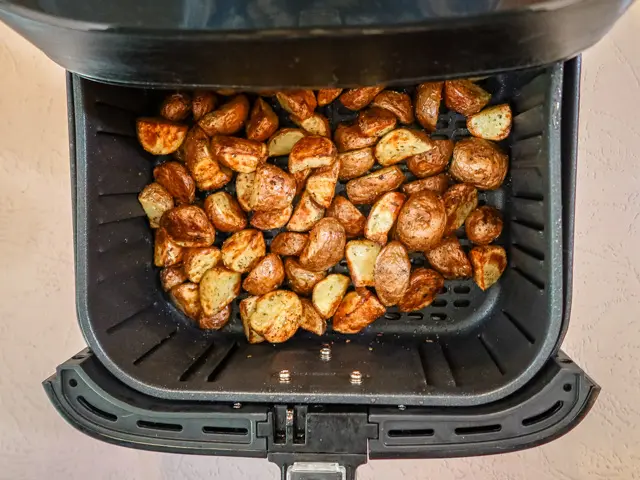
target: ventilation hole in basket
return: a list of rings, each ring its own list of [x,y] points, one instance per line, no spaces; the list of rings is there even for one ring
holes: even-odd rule
[[[248,429],[246,428],[222,427],[220,426],[203,426],[201,431],[205,434],[214,435],[231,435],[244,436],[248,435]]]
[[[389,430],[387,435],[392,438],[413,437],[429,437],[434,435],[435,433],[434,429],[395,429],[393,430]]]
[[[423,267],[425,264],[425,259],[421,256],[417,256],[415,257],[410,259],[412,266],[417,267]]]
[[[517,218],[512,218],[512,223],[537,231],[542,232],[544,231],[544,225],[541,223],[533,221],[527,219]]]
[[[534,192],[515,192],[511,197],[515,198],[534,201],[542,201],[545,199],[544,198],[543,194]]]
[[[448,303],[447,300],[441,299],[435,299],[431,304],[432,307],[441,308],[442,308],[446,307]]]
[[[397,312],[386,312],[384,316],[386,320],[398,320],[401,318],[401,314]]]
[[[508,312],[504,310],[501,311],[504,315],[511,323],[525,338],[530,344],[535,344],[535,339],[523,325],[523,324],[512,315]]]
[[[564,401],[558,401],[548,409],[539,414],[523,419],[521,423],[523,426],[528,427],[533,425],[544,421],[549,419],[560,411],[564,404]]]
[[[544,261],[545,255],[544,257],[544,253],[534,248],[527,246],[519,244],[513,243],[511,247],[523,253],[540,261]]]
[[[150,348],[150,349],[134,360],[133,363],[134,365],[138,365],[144,361],[144,360],[150,356],[162,346],[177,334],[177,329],[170,333],[158,343]]]
[[[479,199],[478,201],[478,205],[479,207],[484,206],[485,206],[487,202],[483,199]]]
[[[443,313],[431,313],[430,316],[431,319],[437,321],[443,321],[447,319],[447,315]]]
[[[346,259],[345,261],[344,259],[339,262],[339,266],[343,268],[347,268],[348,265]]]
[[[74,378],[70,379],[68,383],[69,383],[70,387],[74,388],[77,387],[78,383]]]
[[[411,312],[407,314],[407,317],[413,320],[421,320],[425,317],[424,316],[421,312]]]
[[[182,425],[178,424],[174,424],[158,422],[153,422],[140,420],[135,423],[139,428],[153,430],[171,432],[181,432],[183,429]]]
[[[207,360],[215,349],[215,343],[211,342],[183,373],[179,378],[179,381],[183,382],[189,379],[205,364]]]
[[[491,425],[487,425],[464,427],[459,427],[454,430],[455,434],[461,436],[483,434],[500,432],[502,430],[502,426],[498,424],[493,424]]]
[[[470,301],[465,299],[458,299],[453,302],[454,307],[459,308],[465,308],[469,307],[470,303]]]
[[[470,293],[471,289],[469,286],[465,285],[458,285],[453,287],[453,292],[457,294],[466,294]]]
[[[566,392],[571,392],[573,388],[573,386],[569,383],[567,383],[563,385],[563,390]]]
[[[511,270],[516,273],[539,289],[540,290],[544,290],[545,286],[544,282],[536,278],[532,275],[530,273],[526,272],[519,267],[515,265]]]
[[[79,404],[94,415],[102,418],[108,421],[113,422],[117,421],[118,417],[111,413],[102,410],[96,407],[89,402],[82,396],[78,396],[77,400]]]
[[[269,241],[273,239],[274,237],[274,232],[270,230],[265,230],[267,231],[263,231],[263,236],[265,240],[265,241]]]

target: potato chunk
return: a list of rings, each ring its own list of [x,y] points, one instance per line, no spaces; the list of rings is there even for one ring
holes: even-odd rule
[[[301,254],[308,241],[308,235],[302,233],[292,232],[280,232],[272,241],[270,247],[272,253],[284,256],[297,256]]]
[[[155,229],[159,227],[160,220],[163,214],[174,207],[174,201],[172,196],[159,183],[151,183],[145,187],[139,195],[138,199],[149,220],[150,226]]]
[[[168,120],[176,122],[183,120],[191,113],[192,101],[190,95],[183,93],[175,93],[166,97],[161,106],[160,111],[160,115]]]
[[[278,290],[268,293],[258,298],[254,312],[250,317],[250,327],[257,333],[265,338],[268,342],[275,343],[280,343],[286,341],[294,335],[299,327],[302,315],[302,304],[299,298],[295,293],[284,290]]]
[[[392,306],[397,304],[403,297],[409,285],[409,281],[411,270],[411,264],[405,247],[399,241],[394,241],[383,247],[376,259],[374,270],[374,279],[376,292],[381,303],[386,306]]]
[[[289,155],[295,144],[307,135],[302,129],[289,128],[285,128],[277,131],[268,141],[268,153],[269,157]]]
[[[340,168],[339,162],[335,160],[334,164],[316,169],[309,177],[306,182],[306,188],[313,200],[320,206],[324,208],[330,208],[334,196]]]
[[[496,239],[501,234],[503,226],[503,222],[499,211],[493,207],[487,206],[482,206],[471,212],[465,222],[465,228],[468,240],[477,245],[487,245]]]
[[[386,90],[379,93],[374,99],[372,103],[372,106],[381,108],[387,110],[395,115],[400,122],[404,124],[412,124],[415,119],[411,99],[408,94],[402,92],[398,92],[390,90]]]
[[[454,148],[453,157],[450,167],[449,172],[452,177],[461,182],[473,184],[477,188],[481,190],[494,190],[501,186],[506,176],[509,162],[508,157],[496,144],[490,141],[473,137],[469,137],[457,142]]]
[[[419,311],[431,304],[444,285],[444,280],[442,276],[434,270],[423,268],[417,268],[411,274],[408,287],[403,297],[398,304],[398,309],[403,312]]]
[[[185,250],[183,258],[183,268],[188,277],[191,282],[198,283],[201,281],[202,277],[207,270],[215,266],[217,266],[221,259],[221,253],[219,249],[215,247],[199,247],[197,248],[190,248]]]
[[[333,218],[324,218],[317,223],[311,230],[309,234],[309,240],[299,258],[300,263],[303,267],[316,272],[324,271],[332,267],[339,262],[344,256],[346,237],[345,231],[339,221]]]
[[[311,294],[314,287],[317,283],[326,277],[326,272],[313,272],[301,266],[299,262],[290,257],[285,259],[284,265],[286,277],[287,277],[290,288],[295,292],[301,295],[307,295]]]
[[[249,102],[246,95],[237,95],[217,109],[205,115],[198,121],[198,125],[204,130],[207,135],[211,137],[215,135],[231,135],[241,130],[249,114]]]
[[[224,232],[237,232],[247,227],[247,218],[241,207],[236,199],[228,193],[223,191],[219,191],[205,198],[204,208],[209,218],[217,230]]]
[[[349,181],[346,186],[346,192],[349,199],[354,205],[365,204],[371,204],[383,194],[396,189],[404,182],[405,176],[398,166],[391,166],[373,172],[366,175]]]
[[[200,300],[202,307],[203,314],[207,316],[211,316],[217,313],[231,303],[240,294],[241,280],[241,274],[227,269],[221,266],[217,266],[206,271],[200,282]]]
[[[374,155],[376,159],[381,165],[386,166],[397,164],[414,155],[422,154],[436,148],[433,142],[427,135],[420,131],[403,128],[399,128],[390,132],[383,136],[377,144],[374,150]]]
[[[498,281],[507,266],[507,257],[504,248],[494,245],[488,245],[486,246],[479,246],[475,247],[470,251],[469,256],[473,269],[473,277],[475,282],[482,290],[486,290]]]
[[[162,118],[138,118],[136,122],[137,137],[144,150],[154,155],[167,155],[176,152],[183,142],[187,134],[188,126],[186,125],[178,124]]]
[[[368,239],[383,245],[387,243],[388,235],[395,223],[402,207],[406,199],[405,195],[399,192],[389,192],[380,197],[373,206],[368,216],[364,231],[364,235]]]
[[[312,300],[313,305],[320,316],[326,319],[331,318],[337,309],[351,282],[348,276],[338,274],[331,274],[316,284],[313,289]]]
[[[253,344],[261,343],[265,341],[265,339],[251,328],[250,319],[251,315],[255,312],[258,296],[251,296],[240,301],[239,306],[240,314],[244,332],[247,339],[248,343]]]
[[[209,220],[206,214],[201,208],[194,205],[183,205],[168,211],[163,215],[160,221],[160,226],[164,228],[175,243],[183,247],[203,247],[210,246],[215,241],[215,229]]]
[[[375,286],[374,272],[376,260],[382,247],[377,243],[369,240],[359,239],[361,240],[353,240],[347,243],[345,249],[345,255],[352,282],[355,287],[371,287]]]
[[[255,267],[253,268],[245,279],[242,286],[246,291],[253,295],[263,295],[279,287],[284,280],[285,276],[283,263],[278,255],[270,253],[259,260]]]
[[[346,334],[354,334],[359,332],[375,321],[384,314],[386,310],[375,295],[371,292],[363,288],[350,292],[346,294],[334,315],[332,323],[333,329],[338,332]]]
[[[451,80],[445,82],[445,103],[448,108],[457,112],[465,116],[473,115],[481,111],[487,104],[491,98],[491,94],[487,92],[479,86],[468,80]]]
[[[187,282],[173,287],[170,291],[170,298],[173,304],[183,313],[188,317],[194,320],[197,320],[201,312],[201,306],[199,288],[197,284]]]
[[[279,125],[279,120],[270,105],[261,98],[258,98],[254,104],[246,129],[248,139],[261,142],[268,140],[276,131]]]
[[[221,164],[229,168],[234,171],[242,173],[250,173],[255,171],[260,165],[265,163],[268,157],[267,146],[263,143],[252,140],[220,135],[215,135],[211,141],[211,150],[213,158]]]
[[[336,196],[328,210],[326,212],[326,216],[329,217],[336,218],[342,225],[348,238],[359,237],[363,235],[366,222],[366,218],[364,216],[349,200],[342,196]]]
[[[294,90],[290,91],[277,92],[276,97],[283,109],[302,120],[304,120],[312,116],[317,105],[315,94],[310,90]]]
[[[301,298],[303,310],[300,325],[301,328],[305,330],[320,336],[325,333],[327,326],[327,322],[317,311],[310,300],[305,298]]]
[[[298,141],[293,147],[289,155],[288,166],[289,173],[294,173],[311,168],[317,168],[327,166],[333,164],[337,158],[337,151],[336,147],[330,139],[318,136],[306,136]]]
[[[472,268],[469,260],[456,237],[452,235],[443,239],[441,243],[425,254],[431,266],[441,274],[445,279],[454,279],[467,278],[472,275]]]
[[[443,199],[447,216],[447,224],[444,235],[450,235],[463,225],[468,215],[477,207],[478,201],[478,195],[477,190],[473,185],[467,184],[457,184],[450,187],[443,195]]]
[[[266,255],[266,246],[262,232],[252,229],[247,229],[235,233],[223,243],[221,251],[223,264],[231,270],[241,273],[246,273],[253,269],[260,259]]]
[[[467,118],[467,127],[471,135],[488,140],[499,141],[506,139],[511,131],[512,121],[512,114],[510,106],[506,104],[499,105],[487,108],[478,113]]]
[[[365,107],[373,101],[377,94],[381,92],[384,88],[383,86],[376,86],[372,87],[363,87],[350,89],[340,95],[339,100],[346,108],[355,111],[360,110]]]
[[[415,115],[417,120],[424,129],[429,132],[433,132],[436,128],[442,96],[444,82],[427,82],[419,85],[416,90],[415,99]]]

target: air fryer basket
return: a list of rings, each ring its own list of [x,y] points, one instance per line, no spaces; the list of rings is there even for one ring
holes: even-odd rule
[[[506,228],[499,241],[507,250],[509,265],[499,284],[483,293],[470,281],[447,281],[444,291],[432,305],[420,312],[401,314],[393,309],[358,336],[297,334],[293,340],[281,345],[247,345],[236,307],[229,325],[219,332],[201,332],[171,305],[159,287],[158,273],[152,262],[153,237],[136,195],[151,179],[155,160],[138,146],[133,122],[138,115],[153,113],[163,92],[103,84],[71,76],[69,90],[76,164],[75,191],[77,306],[80,325],[88,344],[105,366],[120,380],[141,392],[163,398],[191,400],[465,406],[501,399],[529,381],[558,347],[563,325],[562,211],[560,134],[563,64],[546,68],[498,75],[483,82],[496,102],[509,101],[514,111],[513,133],[503,146],[510,151],[511,164],[507,181],[499,191],[482,193],[480,200],[502,209]],[[443,111],[436,134],[456,139],[467,135],[461,115]],[[332,360],[322,362],[318,351],[327,342],[332,348]],[[354,386],[348,379],[355,369],[363,373],[363,383]],[[339,109],[326,111],[333,122],[343,118],[344,112]],[[285,369],[291,371],[291,381],[280,383],[278,373]]]

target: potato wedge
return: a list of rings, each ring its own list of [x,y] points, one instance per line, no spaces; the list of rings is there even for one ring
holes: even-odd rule
[[[487,92],[479,86],[468,80],[451,80],[445,82],[444,93],[445,99],[445,103],[448,108],[468,117],[481,111],[491,99],[491,94]]]
[[[266,255],[266,246],[262,232],[254,229],[247,229],[235,233],[230,237],[224,241],[221,251],[223,264],[231,270],[242,273],[246,273],[253,269],[260,259]]]
[[[283,290],[277,290],[268,293],[258,298],[254,312],[250,317],[250,328],[265,338],[265,340],[271,343],[281,343],[291,338],[298,330],[302,315],[302,305],[298,296],[294,292]]]
[[[194,320],[197,320],[202,310],[200,299],[199,286],[194,283],[187,282],[176,286],[170,290],[169,295],[172,302],[178,309],[188,317]]]
[[[251,202],[255,180],[255,172],[245,174],[243,173],[238,173],[235,184],[236,196],[239,204],[244,211],[248,212],[252,210]]]
[[[250,116],[246,129],[246,135],[248,139],[260,142],[265,142],[275,133],[279,125],[279,119],[269,104],[259,97],[254,104]]]
[[[473,136],[482,138],[487,140],[498,141],[506,139],[511,131],[512,121],[512,113],[509,104],[502,104],[487,108],[474,115],[467,118],[467,128]]]
[[[397,241],[393,241],[383,247],[376,259],[374,270],[374,280],[376,293],[381,303],[386,306],[392,306],[401,301],[409,285],[409,281],[411,272],[411,265],[407,251],[402,243]]]
[[[386,244],[388,240],[388,235],[395,223],[406,198],[405,194],[398,192],[390,192],[381,196],[372,207],[366,221],[364,232],[366,238],[382,245]]]
[[[268,157],[266,144],[257,141],[221,135],[217,135],[212,138],[210,146],[213,158],[221,164],[229,168],[234,171],[242,173],[250,173],[256,170],[258,166],[266,162]]]
[[[447,221],[447,216],[443,200],[440,196],[428,190],[424,190],[413,194],[407,200],[401,210],[397,220],[395,233],[400,241],[411,251],[428,251],[439,243],[443,237]]]
[[[225,88],[221,89],[218,89],[215,91],[218,95],[225,96],[225,97],[232,96],[239,92],[237,89],[231,88]]]
[[[294,173],[311,168],[317,168],[327,166],[333,164],[337,158],[337,151],[336,147],[330,139],[318,136],[306,136],[297,142],[293,147],[289,155],[288,166],[289,173]]]
[[[292,174],[295,180],[296,184],[296,195],[300,194],[304,191],[306,187],[306,183],[308,178],[312,172],[312,168],[309,168]]]
[[[218,191],[206,198],[204,204],[204,210],[216,229],[223,232],[235,232],[246,228],[247,224],[247,218],[241,207],[236,199],[228,193],[223,191]]]
[[[386,309],[373,293],[363,288],[347,293],[341,302],[333,317],[332,324],[333,330],[345,334],[354,334],[358,333],[379,318],[385,313]]]
[[[202,307],[203,314],[207,316],[211,316],[220,311],[228,305],[240,294],[241,282],[241,274],[230,270],[222,266],[216,266],[206,271],[200,282],[200,300]]]
[[[333,218],[324,218],[314,225],[309,234],[309,240],[299,258],[300,263],[303,267],[315,272],[325,271],[339,262],[344,256],[344,252],[346,240],[346,236],[344,228],[338,220]]]
[[[499,280],[507,265],[507,257],[504,248],[496,245],[488,245],[484,246],[476,246],[470,251],[469,256],[473,270],[473,277],[475,282],[482,290],[486,290]]]
[[[218,265],[221,259],[221,253],[219,249],[215,247],[197,247],[186,249],[183,256],[183,269],[191,282],[198,283],[201,281],[202,277],[207,270]]]
[[[291,204],[280,210],[259,211],[254,213],[249,224],[256,228],[263,231],[283,228],[289,221],[293,212],[293,207]]]
[[[193,95],[192,104],[193,119],[197,122],[205,115],[214,110],[217,104],[217,98],[214,92],[204,90],[196,90]]]
[[[168,211],[163,215],[160,221],[160,226],[164,228],[172,240],[178,245],[184,247],[206,247],[211,245],[215,239],[215,229],[208,219],[206,214],[200,207],[193,205],[182,205]]]
[[[261,258],[245,279],[242,285],[243,289],[253,295],[263,295],[278,288],[283,282],[285,278],[285,273],[283,263],[278,255],[271,253]]]
[[[334,140],[339,152],[346,152],[363,149],[375,145],[378,139],[377,137],[365,135],[360,129],[359,125],[355,123],[351,125],[340,123],[337,127],[334,133]]]
[[[426,190],[432,191],[439,194],[443,194],[449,186],[449,176],[443,173],[404,184],[402,187],[402,191],[407,195],[411,195],[418,192]]]
[[[436,128],[442,96],[444,82],[427,82],[419,85],[416,90],[415,99],[415,116],[418,122],[427,132],[433,132]]]
[[[307,135],[303,130],[294,128],[284,128],[277,131],[268,141],[268,153],[269,157],[289,155],[294,145],[301,139]]]
[[[342,196],[336,196],[328,210],[326,212],[326,216],[337,219],[342,225],[348,238],[358,237],[363,236],[366,219],[364,216],[349,200]]]
[[[160,115],[168,120],[176,122],[184,120],[191,112],[192,104],[191,95],[184,93],[175,93],[167,96],[160,106]]]
[[[374,273],[376,260],[382,247],[378,244],[370,240],[359,239],[350,241],[346,244],[345,251],[345,255],[352,282],[355,287],[371,287],[375,286]]]
[[[339,97],[343,90],[344,89],[338,88],[329,88],[325,89],[319,89],[316,95],[317,99],[317,103],[319,107],[325,106],[333,102],[337,98]]]
[[[443,172],[446,168],[452,156],[454,147],[454,141],[448,140],[431,140],[436,147],[426,152],[407,158],[406,163],[409,170],[415,175],[420,178],[425,178]]]
[[[298,203],[294,209],[293,213],[287,225],[287,230],[294,232],[307,232],[318,222],[324,217],[325,209],[315,203],[306,189],[302,194],[302,195]]]
[[[433,142],[424,132],[403,128],[399,128],[388,133],[381,138],[374,148],[374,155],[379,164],[385,166],[395,165],[412,156],[428,152],[436,148]]]
[[[333,164],[316,169],[309,177],[306,182],[306,189],[309,193],[312,199],[319,205],[324,208],[330,208],[334,196],[340,168],[339,162],[336,160]]]
[[[162,288],[165,292],[170,291],[173,287],[181,284],[187,281],[188,278],[181,265],[176,265],[172,266],[163,268],[160,272],[160,280]]]
[[[465,229],[467,237],[471,242],[477,245],[487,245],[499,237],[503,228],[503,223],[500,212],[492,206],[481,206],[470,213],[465,221]]]
[[[301,298],[302,308],[302,315],[300,323],[300,328],[320,336],[326,332],[327,322],[317,311],[310,300],[305,298]]]
[[[447,216],[447,224],[444,235],[450,235],[463,225],[467,217],[478,205],[478,193],[476,188],[470,184],[456,184],[447,189],[443,195],[443,199]]]
[[[263,164],[257,169],[254,181],[250,203],[252,209],[256,211],[268,211],[284,209],[290,205],[294,198],[296,190],[295,178],[288,173],[274,165],[268,164]]]
[[[285,259],[284,264],[285,273],[287,278],[289,287],[295,292],[301,295],[307,295],[311,294],[315,285],[327,276],[326,272],[313,272],[301,266],[299,262],[293,258],[290,257]]]
[[[210,316],[205,315],[202,311],[198,318],[198,324],[200,329],[207,330],[220,330],[229,322],[231,315],[232,310],[231,305],[228,305],[218,312]]]
[[[370,137],[380,138],[395,128],[397,123],[397,117],[391,112],[382,108],[373,107],[362,111],[359,113],[357,123],[361,133]]]
[[[307,132],[312,135],[326,137],[331,137],[331,130],[329,120],[323,114],[315,113],[303,120],[295,115],[291,117],[292,121]]]
[[[233,172],[225,166],[220,165],[213,157],[210,147],[210,142],[209,138],[200,127],[196,126],[189,132],[184,143],[184,161],[195,181],[199,190],[217,190],[227,184],[232,178]]]
[[[471,265],[468,258],[462,248],[458,239],[453,235],[443,238],[441,243],[431,250],[425,253],[425,255],[432,267],[442,275],[445,279],[458,279],[471,277],[472,273]]]
[[[149,118],[145,117],[136,119],[136,128],[138,140],[144,150],[154,155],[167,155],[176,152],[183,142],[187,134],[188,126],[172,122],[162,118]]]
[[[351,282],[348,276],[340,274],[330,274],[314,286],[312,296],[312,303],[318,313],[322,318],[327,319],[331,318],[339,306]]]
[[[345,181],[359,177],[367,173],[372,168],[375,163],[375,159],[373,155],[373,150],[370,146],[362,149],[341,153],[337,156],[340,163],[339,181]]]
[[[175,265],[182,261],[183,253],[183,248],[175,243],[164,228],[158,228],[155,233],[154,250],[154,265],[158,267],[167,267]]]
[[[191,204],[195,199],[195,182],[185,167],[180,162],[170,161],[161,164],[154,168],[153,172],[154,178],[158,184],[165,188],[166,191],[173,196],[178,205]]]
[[[411,124],[415,121],[412,102],[410,96],[405,93],[388,90],[384,90],[375,97],[371,105],[374,107],[378,107],[386,110],[394,114],[401,123],[406,124]]]
[[[239,302],[239,309],[244,332],[247,339],[248,343],[253,344],[261,343],[265,341],[263,337],[255,332],[251,327],[250,320],[251,315],[255,312],[257,301],[259,297],[255,296],[251,296],[246,298]]]
[[[346,192],[349,199],[354,205],[366,204],[370,204],[374,202],[384,193],[397,189],[405,180],[405,176],[398,166],[391,166],[373,172],[369,174],[349,181],[346,186]]]
[[[159,183],[152,183],[144,187],[144,188],[138,196],[138,200],[146,214],[149,220],[150,225],[153,229],[158,228],[160,219],[164,213],[174,207],[174,201],[172,196]]]
[[[276,97],[282,108],[286,111],[302,120],[309,118],[314,112],[317,105],[316,97],[312,90],[290,90],[292,91],[277,92]]]
[[[208,136],[212,137],[215,135],[231,135],[236,133],[241,130],[249,114],[249,102],[247,96],[242,94],[236,96],[215,110],[203,116],[198,122],[198,124]]]
[[[342,104],[348,109],[355,111],[362,109],[372,102],[376,95],[382,91],[385,88],[381,86],[376,86],[372,87],[365,87],[350,89],[340,95],[339,99]]]
[[[302,252],[308,241],[308,235],[302,233],[292,232],[279,232],[272,241],[270,247],[271,252],[283,256],[299,256]]]
[[[417,268],[411,273],[409,285],[403,297],[398,304],[398,309],[403,312],[419,311],[431,304],[444,285],[444,279],[440,274],[433,270],[424,268]]]
[[[501,186],[506,176],[509,162],[508,157],[496,144],[490,141],[474,137],[470,137],[461,140],[454,146],[453,158],[449,170],[450,175],[458,181],[472,184],[481,190],[494,190]]]

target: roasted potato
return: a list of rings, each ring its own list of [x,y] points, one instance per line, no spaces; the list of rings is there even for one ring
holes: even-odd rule
[[[285,208],[277,210],[259,211],[255,212],[252,217],[250,223],[254,227],[263,231],[283,228],[289,221],[293,212],[293,207],[290,203]]]
[[[172,266],[163,268],[160,272],[160,278],[162,289],[167,292],[171,290],[175,286],[179,285],[187,281],[187,276],[183,269],[181,265],[176,265]]]
[[[434,143],[424,132],[403,128],[399,128],[384,135],[376,145],[374,149],[374,155],[379,164],[386,166],[397,164],[412,156],[428,152],[437,148]]]
[[[216,229],[223,232],[235,232],[246,228],[247,224],[247,218],[241,207],[236,199],[228,193],[223,191],[219,191],[205,198],[204,206],[204,210]]]
[[[161,105],[160,111],[160,115],[168,120],[176,122],[184,120],[191,113],[192,101],[190,95],[185,93],[175,93],[167,96]]]
[[[375,145],[378,140],[378,137],[365,135],[360,129],[358,123],[356,123],[349,125],[341,123],[337,127],[334,133],[334,140],[339,152],[346,152],[363,149]]]
[[[455,236],[452,235],[443,239],[441,243],[431,250],[425,253],[425,255],[432,267],[447,279],[469,278],[472,274],[471,265],[468,258],[462,248],[459,241]]]
[[[144,188],[138,196],[138,199],[149,220],[150,225],[153,229],[158,228],[160,219],[164,213],[174,207],[174,201],[172,196],[159,183],[151,183]]]
[[[236,178],[235,187],[237,200],[242,209],[246,212],[248,212],[252,210],[251,202],[255,180],[255,172],[245,174],[239,172]]]
[[[416,90],[415,99],[415,116],[417,120],[424,129],[429,132],[433,132],[436,128],[439,114],[439,110],[442,98],[443,82],[427,82],[419,85]]]
[[[250,321],[250,317],[255,311],[257,301],[259,297],[255,296],[251,296],[246,298],[239,302],[239,309],[245,335],[249,344],[263,343],[265,339],[251,328]]]
[[[300,263],[303,267],[316,272],[324,271],[332,267],[339,262],[344,256],[344,251],[346,240],[345,229],[337,219],[333,218],[324,218],[314,225],[309,234],[309,240],[299,258]]]
[[[454,141],[448,140],[431,140],[436,147],[424,153],[411,156],[406,160],[407,168],[415,175],[420,178],[425,178],[443,172],[446,168],[452,156],[454,147]]]
[[[402,191],[407,195],[411,195],[420,191],[427,190],[432,191],[439,194],[443,194],[449,186],[449,176],[443,173],[444,174],[439,174],[432,177],[422,178],[422,179],[407,183],[402,186]]]
[[[223,264],[231,270],[242,273],[246,273],[253,269],[259,261],[266,253],[266,246],[262,232],[254,229],[247,229],[235,233],[230,237],[224,241],[221,251]]]
[[[268,153],[269,157],[289,155],[294,145],[301,139],[307,135],[303,130],[294,128],[285,128],[277,131],[268,141]]]
[[[216,190],[222,187],[232,179],[233,172],[225,166],[220,165],[213,157],[210,147],[210,142],[209,138],[200,127],[196,126],[190,130],[184,143],[184,161],[195,181],[197,186],[201,190]]]
[[[372,168],[375,163],[375,159],[373,155],[373,149],[369,147],[342,153],[338,154],[338,162],[340,163],[339,180],[344,181],[359,177],[367,173]]]
[[[167,267],[175,265],[182,261],[183,253],[183,248],[175,243],[164,228],[158,228],[155,233],[154,252],[154,265],[158,267]]]
[[[214,110],[214,109],[217,104],[217,97],[213,92],[205,90],[196,90],[193,95],[192,104],[193,119],[197,122],[205,115]]]
[[[312,172],[312,168],[307,168],[309,169],[302,170],[292,174],[295,180],[296,184],[296,196],[305,190],[306,184],[308,178]],[[319,168],[324,168],[323,166]]]
[[[456,230],[463,225],[467,217],[478,205],[478,193],[476,188],[472,184],[455,184],[445,191],[442,197],[444,202],[447,215],[447,224],[444,235],[452,234]]]
[[[188,317],[194,320],[197,320],[202,310],[198,284],[187,282],[173,287],[169,293],[170,298],[173,304],[183,313]]]
[[[307,132],[312,135],[326,137],[331,137],[331,130],[329,120],[323,115],[315,112],[313,115],[303,120],[298,117],[294,116],[291,117],[292,121]]]
[[[508,157],[494,142],[474,137],[470,137],[458,141],[454,147],[453,158],[449,170],[450,175],[458,181],[472,184],[482,190],[493,190],[499,188],[505,179],[508,167]]]
[[[428,190],[424,190],[413,194],[407,200],[401,210],[397,220],[395,233],[400,241],[411,251],[428,251],[441,241],[446,227],[447,219],[444,203],[440,196]]]
[[[288,164],[288,169],[290,173],[294,173],[311,168],[317,168],[327,166],[333,164],[337,158],[337,151],[336,147],[330,139],[318,136],[306,136],[298,141],[293,147],[289,155]]]
[[[355,111],[362,109],[372,102],[376,96],[385,88],[381,86],[375,86],[373,87],[365,87],[350,89],[340,95],[339,99],[342,104],[348,109]]]
[[[467,128],[473,136],[482,138],[487,140],[500,141],[508,137],[511,130],[512,122],[512,114],[510,106],[507,103],[487,108],[474,115],[467,118]]]
[[[363,235],[366,221],[366,219],[362,213],[347,199],[341,196],[336,196],[326,212],[326,216],[337,219],[342,225],[348,238],[359,237]]]
[[[297,117],[301,120],[304,120],[308,118],[314,113],[317,103],[314,92],[310,90],[291,90],[293,91],[276,92],[276,98],[284,110]]]
[[[308,235],[302,233],[292,232],[279,232],[272,241],[270,247],[271,252],[283,256],[299,256],[302,252],[308,241]]]
[[[295,232],[307,232],[318,222],[324,217],[325,209],[316,204],[311,197],[311,196],[305,189],[287,225],[287,230]]]
[[[405,176],[398,166],[391,166],[372,172],[365,176],[350,180],[346,185],[346,192],[349,199],[354,205],[365,204],[371,204],[384,193],[397,189],[405,181]]]
[[[223,165],[234,171],[242,173],[250,173],[256,170],[258,166],[266,162],[268,157],[266,144],[257,141],[221,135],[217,135],[212,138],[210,147],[214,159]]]
[[[270,291],[274,290],[280,286],[284,280],[285,276],[284,267],[280,257],[274,253],[270,253],[260,259],[254,268],[250,272],[243,282],[242,286],[244,290],[253,295],[263,295]]]
[[[470,213],[465,220],[465,229],[467,237],[471,242],[477,245],[487,245],[496,239],[501,234],[503,226],[503,222],[499,211],[493,207],[489,206],[481,206]]]
[[[207,316],[211,316],[217,313],[231,303],[240,294],[241,280],[241,274],[230,270],[221,266],[216,266],[206,271],[200,282],[200,300],[202,307],[203,314]]]
[[[340,304],[351,282],[348,276],[340,274],[330,274],[314,286],[312,296],[312,303],[316,310],[322,318],[327,319],[331,318]]]
[[[364,232],[364,236],[368,239],[383,245],[387,244],[388,235],[396,221],[400,211],[406,199],[405,194],[398,192],[390,192],[381,196],[372,207],[366,221]]]
[[[215,135],[231,135],[241,130],[249,114],[249,103],[248,98],[244,95],[237,95],[217,109],[203,116],[198,122],[198,124],[208,136],[212,137]]]
[[[176,152],[183,142],[187,134],[188,126],[172,122],[162,118],[138,118],[136,122],[137,137],[144,150],[154,155],[167,155]]]
[[[237,89],[233,88],[225,88],[221,89],[217,89],[215,92],[219,95],[224,96],[226,97],[235,95],[238,91]]]
[[[256,211],[268,211],[284,209],[290,205],[294,198],[296,191],[295,179],[288,173],[274,165],[268,164],[263,164],[257,169],[254,181],[250,203],[251,208]]]
[[[182,205],[168,211],[163,215],[160,221],[160,226],[164,228],[175,243],[180,246],[185,247],[204,247],[209,246],[215,241],[215,229],[208,219],[206,214],[201,208],[194,205]]]
[[[258,298],[254,312],[250,317],[250,328],[265,338],[269,343],[280,343],[285,341],[292,337],[298,330],[302,315],[302,303],[296,294],[290,291],[282,290],[277,290],[268,293]]]
[[[210,316],[205,315],[202,311],[198,318],[198,324],[201,329],[206,330],[219,330],[225,326],[229,322],[231,314],[231,305],[228,305],[218,312]]]
[[[473,278],[475,282],[482,290],[486,290],[499,280],[507,265],[507,257],[504,248],[496,245],[488,245],[484,246],[476,246],[470,251],[469,256],[473,270]]]
[[[197,247],[186,249],[183,256],[183,269],[191,282],[198,283],[201,281],[202,277],[207,270],[218,265],[221,259],[221,253],[219,249],[215,247]]]
[[[473,115],[481,111],[491,99],[491,94],[487,92],[479,86],[468,80],[451,80],[445,82],[444,93],[446,106],[450,109],[467,116]]]
[[[344,297],[333,317],[332,324],[333,330],[345,334],[356,334],[372,323],[384,314],[386,310],[375,295],[364,287],[348,293]]]
[[[154,168],[153,172],[154,178],[163,188],[173,196],[178,205],[191,204],[195,199],[195,182],[185,167],[180,162],[170,161],[161,164]]]
[[[321,207],[326,208],[330,208],[334,196],[340,168],[339,162],[336,160],[333,164],[316,169],[309,177],[306,182],[306,189],[313,200]]]
[[[374,107],[378,107],[386,110],[394,114],[401,123],[406,124],[411,124],[415,121],[411,99],[406,93],[404,93],[388,90],[386,90],[379,93],[374,99],[371,105]]]
[[[392,306],[397,304],[403,297],[409,285],[409,281],[411,270],[411,265],[407,251],[403,245],[397,241],[393,241],[382,248],[376,259],[374,270],[374,282],[377,295],[381,303],[386,306]]]
[[[279,120],[270,105],[261,98],[258,98],[254,104],[250,116],[246,129],[246,135],[248,139],[260,142],[265,142],[275,133],[279,125]]]
[[[408,287],[403,297],[398,304],[398,309],[403,312],[419,311],[431,304],[444,285],[444,280],[442,276],[434,270],[423,268],[417,268],[411,274]]]
[[[377,243],[370,240],[361,239],[349,241],[346,245],[345,250],[345,255],[352,282],[355,287],[371,287],[375,286],[374,272],[375,268],[375,263],[382,247]]]
[[[325,333],[327,325],[326,321],[317,311],[310,300],[305,298],[301,298],[302,308],[302,315],[300,323],[300,328],[320,336]]]
[[[326,89],[322,89],[318,90],[316,97],[317,97],[317,104],[321,107],[332,103],[335,99],[339,97],[343,90],[344,89],[338,88],[328,88]]]
[[[385,109],[376,107],[372,107],[362,111],[359,113],[357,123],[361,133],[370,137],[380,138],[395,128],[397,123],[397,118],[393,113]]]
[[[301,295],[310,295],[315,285],[320,281],[326,277],[326,272],[313,272],[301,266],[299,262],[290,257],[285,259],[284,263],[284,267],[289,286],[293,291]]]

